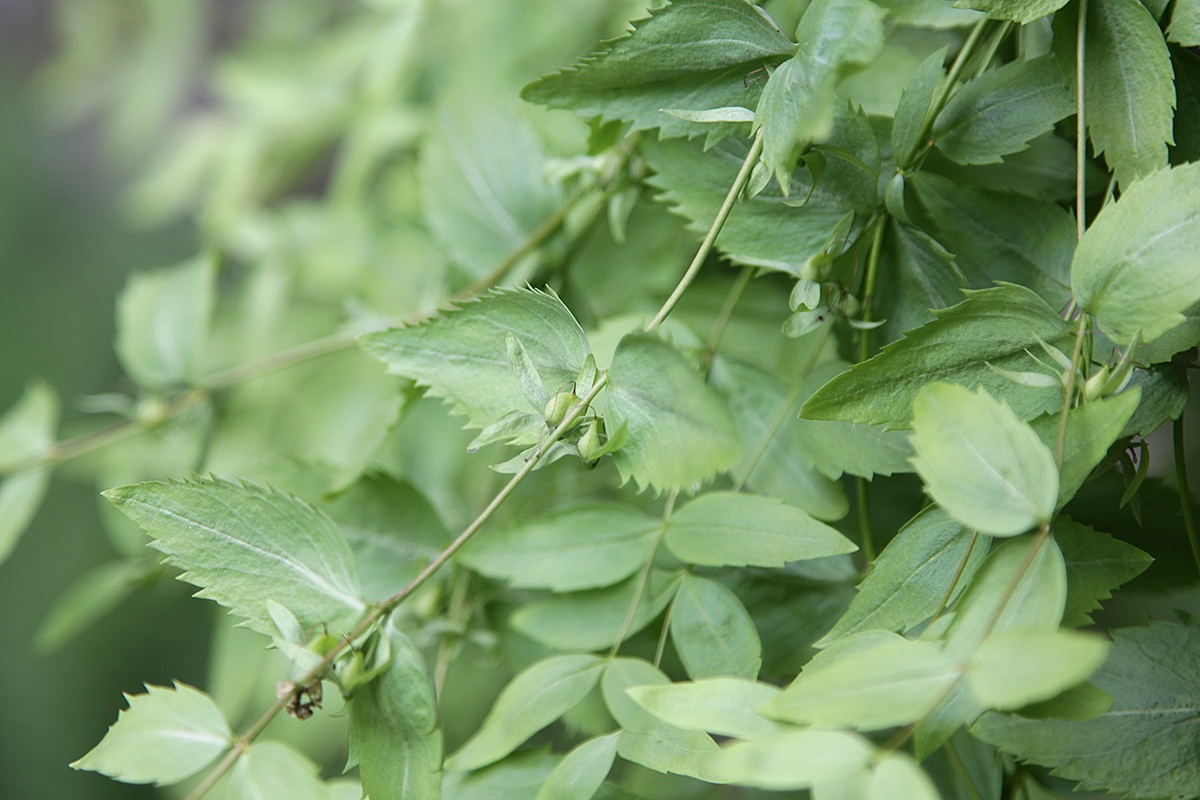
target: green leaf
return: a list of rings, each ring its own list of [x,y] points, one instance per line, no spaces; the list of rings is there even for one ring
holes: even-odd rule
[[[580,505],[530,518],[520,518],[498,526],[472,541],[463,550],[460,557],[467,566],[489,577],[506,580],[516,587],[549,589],[560,592],[581,590],[612,585],[632,575],[649,557],[660,522],[634,507],[612,503]]]
[[[895,160],[902,165],[907,165],[910,156],[917,151],[920,131],[932,105],[934,93],[945,74],[943,67],[948,49],[943,47],[930,55],[917,68],[901,96],[895,112],[891,134],[892,153]]]
[[[269,741],[255,743],[239,759],[227,775],[214,789],[214,796],[222,800],[265,800],[269,798],[288,798],[292,800],[331,800],[330,787],[320,779],[317,766],[303,754],[280,742]]]
[[[641,489],[651,486],[658,490],[672,490],[697,486],[732,465],[740,453],[733,420],[721,396],[714,391],[677,349],[661,340],[645,334],[630,334],[620,341],[609,370],[609,386],[606,393],[610,427],[614,430],[624,424],[628,429],[628,441],[613,456],[623,481],[633,478]]]
[[[0,419],[0,471],[32,463],[49,455],[54,445],[59,412],[58,401],[55,392],[45,384],[37,382],[28,385],[19,399]],[[19,471],[0,480],[0,564],[9,557],[40,506],[49,487],[51,472],[50,466],[37,466]]]
[[[786,562],[811,559],[853,552],[858,548],[844,536],[798,509],[768,497],[731,492],[709,492],[700,496],[672,515],[667,521],[664,541],[674,554],[687,563],[706,566],[745,566],[782,567]]]
[[[604,698],[610,712],[622,728],[618,741],[618,754],[624,759],[660,772],[700,777],[704,776],[711,762],[721,751],[713,740],[701,731],[680,728],[663,721],[643,709],[627,692],[633,687],[670,685],[669,678],[646,661],[618,656],[609,662],[601,683]]]
[[[1060,72],[1053,56],[1047,55],[1033,59],[1016,61],[989,72],[969,82],[955,93],[939,115],[933,129],[933,137],[943,153],[953,160],[965,164],[999,163],[1003,155],[1025,149],[1032,139],[1053,129],[1055,123],[1074,112],[1073,97],[1063,83]]]
[[[290,609],[307,631],[323,624],[335,630],[349,628],[366,609],[353,556],[343,534],[329,518],[293,497],[251,484],[237,484],[216,478],[197,478],[184,481],[148,482],[107,490],[103,495],[150,534],[154,547],[167,554],[167,562],[186,570],[179,578],[202,588],[196,596],[212,599],[247,619],[251,628],[271,636],[275,629],[265,604],[270,599]]]
[[[405,800],[418,797],[435,800],[440,796],[443,743],[436,695],[420,654],[406,636],[394,627],[390,617],[383,631],[391,650],[391,663],[382,674],[356,690],[350,700],[349,746],[351,763],[358,763],[364,791],[374,800]]]
[[[906,632],[918,626],[955,598],[967,584],[986,555],[990,539],[951,519],[942,508],[931,506],[910,520],[888,544],[877,558],[846,612],[821,643],[830,643],[861,631],[873,629]]]
[[[1097,154],[1103,153],[1122,187],[1167,165],[1167,144],[1172,142],[1172,125],[1175,94],[1170,55],[1157,21],[1139,0],[1095,0],[1088,5],[1085,35],[1085,74],[1084,97],[1090,139]],[[1072,3],[1055,15],[1053,45],[1065,82],[1074,94],[1078,20],[1078,6]]]
[[[420,162],[421,198],[427,221],[439,243],[470,275],[478,277],[488,274],[508,255],[524,245],[534,231],[561,205],[561,191],[546,182],[547,159],[535,133],[523,119],[497,109],[474,104],[468,109],[438,115],[436,134],[426,138]]]
[[[958,8],[968,8],[982,11],[994,19],[1004,19],[1027,24],[1055,12],[1067,4],[1068,0],[956,0],[953,5]]]
[[[760,709],[769,717],[796,724],[876,730],[916,722],[932,710],[961,675],[960,665],[943,653],[938,643],[909,640],[893,633],[873,629],[844,638],[817,655],[785,691]]]
[[[537,793],[552,772],[558,762],[557,758],[543,750],[514,753],[500,762],[473,772],[455,772],[447,774],[443,786],[443,799],[448,800],[494,800],[499,797],[508,800],[535,800]]]
[[[215,301],[216,267],[210,257],[201,257],[184,264],[131,275],[118,301],[116,351],[126,372],[138,385],[152,389],[162,389],[194,383],[202,366],[201,360]]]
[[[1051,520],[1058,496],[1058,473],[1053,455],[1028,425],[1020,421],[1004,402],[996,400],[981,389],[974,392],[954,384],[932,383],[922,389],[915,399],[912,442],[917,455],[913,461],[931,497],[955,519],[982,532],[999,536],[1014,536]]]
[[[539,791],[536,800],[590,800],[597,792],[611,768],[617,752],[617,745],[620,733],[616,732],[608,735],[591,739],[579,745],[566,755],[550,775]]]
[[[917,328],[933,319],[933,311],[953,305],[961,300],[966,283],[954,260],[954,256],[922,231],[891,218],[886,228],[881,253],[877,294],[877,315],[886,319],[880,330],[885,343],[899,339],[904,332]]]
[[[515,629],[548,646],[563,650],[595,650],[611,647],[626,625],[629,609],[633,603],[637,589],[638,577],[634,576],[616,585],[600,589],[572,593],[527,603],[515,611],[510,621]],[[678,588],[679,573],[652,569],[629,627],[626,636],[634,635],[662,612]]]
[[[1138,406],[1141,395],[1139,388],[1134,387],[1108,399],[1090,402],[1069,411],[1056,506],[1060,507],[1071,499],[1095,467],[1102,461],[1112,444],[1123,435],[1124,428]],[[1048,449],[1056,448],[1061,414],[1049,414],[1032,421],[1031,426]]]
[[[1103,208],[1081,239],[1071,269],[1072,288],[1082,309],[1092,314],[1107,335],[1120,344],[1127,344],[1139,329],[1144,343],[1149,343],[1186,321],[1182,312],[1200,301],[1200,270],[1195,269],[1195,254],[1200,248],[1200,162],[1159,171],[1128,186],[1119,199]]]
[[[818,469],[823,465],[825,454],[820,448],[824,442],[812,442],[796,416],[800,398],[790,395],[787,388],[772,374],[749,365],[718,357],[714,362],[710,377],[714,385],[727,396],[743,448],[742,458],[732,472],[735,476],[746,476],[745,485],[755,491],[781,499],[823,520],[839,519],[847,513],[848,502],[833,476],[822,474]]]
[[[1041,351],[1038,340],[1070,350],[1069,326],[1037,295],[1021,286],[1005,285],[970,293],[964,302],[936,313],[936,319],[883,349],[878,355],[849,369],[822,387],[803,405],[802,416],[813,419],[831,419],[880,425],[899,430],[910,426],[913,399],[923,386],[932,381],[946,381],[970,388],[981,387],[994,397],[1005,400],[1020,418],[1028,419],[1061,404],[1060,389],[1035,390],[1014,384],[988,366],[1027,371],[1034,362],[1027,350]]]
[[[1194,665],[1200,661],[1200,627],[1195,623],[1180,625],[1157,622],[1148,627],[1117,630],[1109,656],[1090,682],[1114,698],[1111,711],[1088,720],[1029,720],[1016,716],[988,714],[973,727],[971,732],[1027,761],[1054,768],[1054,774],[1081,782],[1080,788],[1136,797],[1192,796],[1200,793],[1200,762],[1196,760],[1194,744],[1200,734],[1200,679]]]
[[[875,752],[871,744],[862,737],[844,731],[812,730],[787,730],[762,739],[736,743],[720,751],[708,769],[709,780],[775,790],[803,789],[839,780],[867,768]]]
[[[1065,562],[1062,552],[1052,537],[1044,540],[1027,537],[1004,542],[989,555],[972,580],[954,608],[955,614],[946,634],[946,650],[956,657],[970,657],[987,637],[1011,628],[1026,630],[1057,630],[1063,617],[1067,591]],[[1033,545],[1040,542],[1035,553],[1030,552]]]
[[[717,677],[691,682],[636,687],[628,691],[629,696],[649,713],[677,727],[743,739],[761,738],[779,730],[780,726],[758,714],[754,710],[779,694],[779,690],[771,685],[738,678]]]
[[[662,109],[704,110],[729,106],[753,107],[760,89],[752,80],[753,73],[791,57],[796,48],[761,11],[742,0],[677,0],[636,24],[632,33],[608,43],[607,48],[577,63],[574,67],[541,78],[522,89],[524,100],[574,110],[582,115],[629,121],[635,130],[659,127],[662,138],[709,133],[711,125],[691,123],[669,114],[662,113]]]
[[[83,757],[70,765],[75,769],[95,771],[126,783],[151,783],[165,785],[179,782],[207,766],[231,745],[233,736],[223,715],[208,695],[188,685],[176,682],[173,687],[146,685],[147,694],[125,696],[130,707],[121,712],[100,743]]]
[[[727,587],[710,579],[686,573],[680,584],[671,613],[670,628],[672,642],[689,676],[694,679],[727,676],[755,679],[762,664],[762,645],[751,617],[738,597]]]
[[[968,683],[975,696],[990,709],[1011,710],[1036,702],[1047,700],[1072,687],[1084,682],[1104,661],[1108,652],[1108,643],[1097,635],[1055,630],[1032,630],[1011,629],[997,633],[985,640],[973,656],[967,672]]]
[[[827,250],[844,248],[844,239],[856,239],[868,214],[878,205],[878,177],[841,158],[830,158],[819,182],[806,167],[799,167],[790,178],[791,196],[787,198],[773,185],[737,205],[717,238],[717,247],[736,262],[799,275],[801,267],[813,257]],[[747,143],[729,140],[707,150],[693,142],[643,143],[654,174],[647,182],[662,190],[662,199],[688,220],[689,228],[700,234],[706,233],[748,152]],[[840,104],[828,139],[877,173],[880,165],[878,142],[867,117]],[[846,216],[853,215],[853,228],[847,233],[836,233]],[[799,209],[794,204],[807,197]]]
[[[956,255],[956,265],[971,288],[990,288],[998,281],[1020,284],[1038,294],[1049,307],[1058,310],[1071,300],[1069,273],[1077,241],[1075,223],[1070,214],[1053,202],[970,186],[922,171],[910,181],[918,199],[931,218],[938,242]]]
[[[869,793],[869,800],[889,800],[893,798],[903,797],[907,800],[942,800],[930,777],[920,768],[912,757],[902,752],[890,752],[875,767],[872,774]]]
[[[545,409],[531,407],[512,371],[505,337],[510,332],[519,339],[550,394],[569,390],[582,377],[589,352],[588,339],[566,306],[554,294],[530,289],[522,290],[495,290],[450,312],[444,313],[421,325],[370,334],[360,339],[366,350],[386,363],[389,371],[413,379],[428,388],[431,395],[452,401],[454,412],[468,417],[467,427],[483,428],[516,411],[535,412],[540,416]]]
[[[1169,40],[1188,47],[1200,46],[1200,4],[1195,0],[1176,0],[1172,11],[1171,22],[1166,32]]]
[[[35,637],[35,643],[42,652],[53,651],[88,628],[109,613],[134,592],[139,582],[147,579],[147,564],[134,561],[112,561],[95,566],[76,579],[57,599],[46,615]]]
[[[446,768],[452,770],[469,770],[485,766],[505,757],[531,736],[556,720],[580,702],[597,684],[606,665],[603,660],[592,655],[572,654],[548,657],[519,672],[500,694],[478,731],[456,752],[447,759]]]
[[[1062,624],[1067,627],[1079,627],[1093,624],[1090,613],[1100,607],[1102,601],[1111,597],[1111,591],[1138,576],[1148,568],[1153,560],[1151,556],[1130,544],[1064,517],[1059,517],[1054,524],[1054,535],[1063,553],[1067,579],[1067,593]]]
[[[795,56],[772,71],[758,103],[755,126],[763,130],[763,163],[775,175],[784,194],[789,194],[791,177],[799,151],[813,141],[822,141],[832,132],[835,103],[834,86],[839,78],[870,63],[883,47],[883,12],[868,0],[815,0],[806,9],[797,29],[798,47]]]

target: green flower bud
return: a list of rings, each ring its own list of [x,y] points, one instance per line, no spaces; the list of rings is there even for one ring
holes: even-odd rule
[[[544,411],[544,415],[548,426],[553,429],[559,425],[578,401],[578,397],[572,392],[559,392],[547,404]]]
[[[1083,389],[1083,397],[1085,402],[1089,402],[1097,399],[1103,396],[1105,387],[1110,377],[1110,371],[1107,366],[1103,366],[1087,379]]]
[[[604,432],[604,425],[601,417],[594,417],[577,443],[580,455],[586,462],[596,462],[603,454],[604,443],[600,440]]]

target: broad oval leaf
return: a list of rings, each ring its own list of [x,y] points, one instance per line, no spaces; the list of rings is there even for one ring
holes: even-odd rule
[[[854,543],[832,528],[814,519],[801,510],[771,498],[734,492],[709,492],[700,496],[676,512],[666,521],[664,542],[673,553],[687,563],[706,566],[743,566],[782,567],[786,562],[819,558],[853,552],[858,549]]]
[[[645,562],[656,539],[655,535],[661,523],[633,506],[610,503],[581,505],[531,518],[523,518],[499,525],[471,541],[459,556],[468,567],[489,577],[505,580],[515,587],[548,589],[560,592],[576,591],[612,585],[630,576]]]
[[[863,737],[844,731],[820,730],[787,730],[765,738],[736,743],[722,750],[708,769],[708,779],[719,783],[731,783],[773,790],[803,789],[841,780],[867,768],[875,752],[874,747]]]
[[[233,736],[223,715],[208,695],[188,685],[177,682],[171,687],[146,685],[147,694],[125,695],[130,707],[120,713],[118,719],[99,744],[83,757],[70,765],[76,769],[96,771],[126,783],[151,783],[162,785],[177,783],[206,767],[231,745]]]
[[[739,598],[727,587],[710,579],[687,573],[682,580],[675,596],[670,621],[670,629],[672,642],[689,676],[695,679],[723,676],[739,677],[752,680],[756,678],[762,663],[762,645],[753,621]]]
[[[1124,345],[1140,330],[1143,342],[1149,343],[1186,321],[1183,312],[1200,300],[1200,270],[1196,270],[1195,255],[1200,249],[1200,162],[1158,171],[1131,184],[1118,199],[1103,208],[1080,240],[1071,269],[1072,286],[1081,308],[1092,314],[1109,337]]]
[[[548,657],[528,667],[517,674],[501,693],[478,731],[456,752],[447,759],[445,768],[453,770],[469,770],[488,765],[508,755],[532,735],[553,722],[580,702],[598,684],[605,667],[604,660],[592,655],[572,654]]]
[[[1052,454],[1028,425],[1020,421],[1007,405],[981,390],[974,392],[954,384],[934,383],[922,389],[915,399],[912,442],[916,453],[913,463],[926,485],[927,491],[952,517],[985,533],[1002,536],[1016,535],[1051,520],[1058,499],[1058,472]]]
[[[179,578],[202,588],[197,596],[212,599],[247,619],[249,626],[269,636],[276,630],[266,605],[270,599],[290,609],[307,631],[324,624],[335,630],[349,628],[365,610],[355,559],[341,530],[329,518],[299,500],[268,488],[214,478],[196,478],[183,481],[139,483],[106,491],[103,495],[148,532],[155,548],[167,554],[167,562],[186,570]]]
[[[576,747],[562,759],[539,790],[536,800],[590,800],[601,786],[615,759],[620,731],[586,741]]]
[[[971,691],[987,707],[999,710],[1013,710],[1031,703],[1047,700],[1084,681],[1103,663],[1108,651],[1108,643],[1097,635],[1055,630],[1027,630],[1012,628],[998,633],[985,640],[971,659],[967,675]]]
[[[629,696],[651,714],[677,727],[743,739],[758,738],[779,731],[780,725],[760,715],[754,710],[779,695],[779,689],[770,685],[740,678],[718,677],[689,682],[635,687],[627,691]]]

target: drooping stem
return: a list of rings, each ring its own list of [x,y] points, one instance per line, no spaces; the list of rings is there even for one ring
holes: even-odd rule
[[[1198,537],[1187,471],[1183,413],[1173,422],[1173,444],[1176,482],[1186,535],[1198,570],[1200,570],[1200,537]]]

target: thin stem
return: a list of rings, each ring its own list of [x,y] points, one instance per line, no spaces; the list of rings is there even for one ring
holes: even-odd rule
[[[879,263],[888,216],[882,214],[877,220],[875,229],[869,253],[862,300],[862,321],[869,322],[873,320],[873,305],[879,269]],[[861,333],[860,360],[864,361],[870,358],[872,331],[864,328]]]
[[[1173,444],[1175,468],[1175,474],[1186,535],[1198,570],[1200,570],[1200,538],[1198,538],[1193,506],[1191,499],[1186,463],[1186,453],[1184,437],[1184,416],[1182,413],[1173,423]]]
[[[669,633],[670,625],[679,595],[675,593],[668,605],[667,609],[665,613],[662,626],[656,648],[653,666],[659,669],[665,650],[666,643]]]
[[[609,660],[614,658],[619,651],[621,645],[628,634],[636,617],[636,612],[641,602],[657,550],[666,531],[666,523],[673,511],[674,505],[678,495],[678,491],[673,491],[668,495],[663,514],[663,523],[639,573],[630,605],[619,632],[608,655]]]
[[[747,266],[742,268],[734,284],[731,288],[714,324],[713,329],[703,351],[702,362],[705,372],[710,368],[718,346],[736,307],[755,271],[753,267]]]
[[[1086,225],[1086,149],[1087,145],[1085,108],[1085,60],[1086,26],[1088,6],[1087,0],[1079,0],[1076,59],[1076,138],[1077,142],[1076,163],[1076,216],[1077,238],[1082,240]]]
[[[943,746],[949,762],[970,796],[971,800],[983,800],[982,796],[976,786],[972,776],[954,747],[952,741],[947,741]]]
[[[1060,415],[1056,440],[1055,457],[1056,467],[1061,471],[1065,449],[1068,416],[1073,403],[1074,393],[1080,366],[1083,346],[1087,333],[1087,315],[1081,313],[1075,335],[1076,339],[1073,348],[1070,369],[1064,389],[1063,405]]]
[[[960,563],[945,593],[931,617],[931,621],[937,620],[941,615],[948,605],[959,582],[962,578],[974,550],[979,541],[979,532],[973,530],[969,546]]]
[[[660,326],[677,304],[704,263],[737,200],[746,184],[763,149],[763,130],[760,127],[735,179],[719,209],[716,216],[691,263],[673,291],[656,314],[644,327],[644,332],[649,332]]]
[[[868,486],[869,482],[864,476],[856,478],[859,530],[862,553],[868,565],[874,561],[876,556],[868,499]]]
[[[982,53],[979,64],[975,73],[976,77],[983,76],[994,57],[1000,45],[1008,35],[1013,27],[1012,21],[1003,21],[990,39],[986,49]]]

